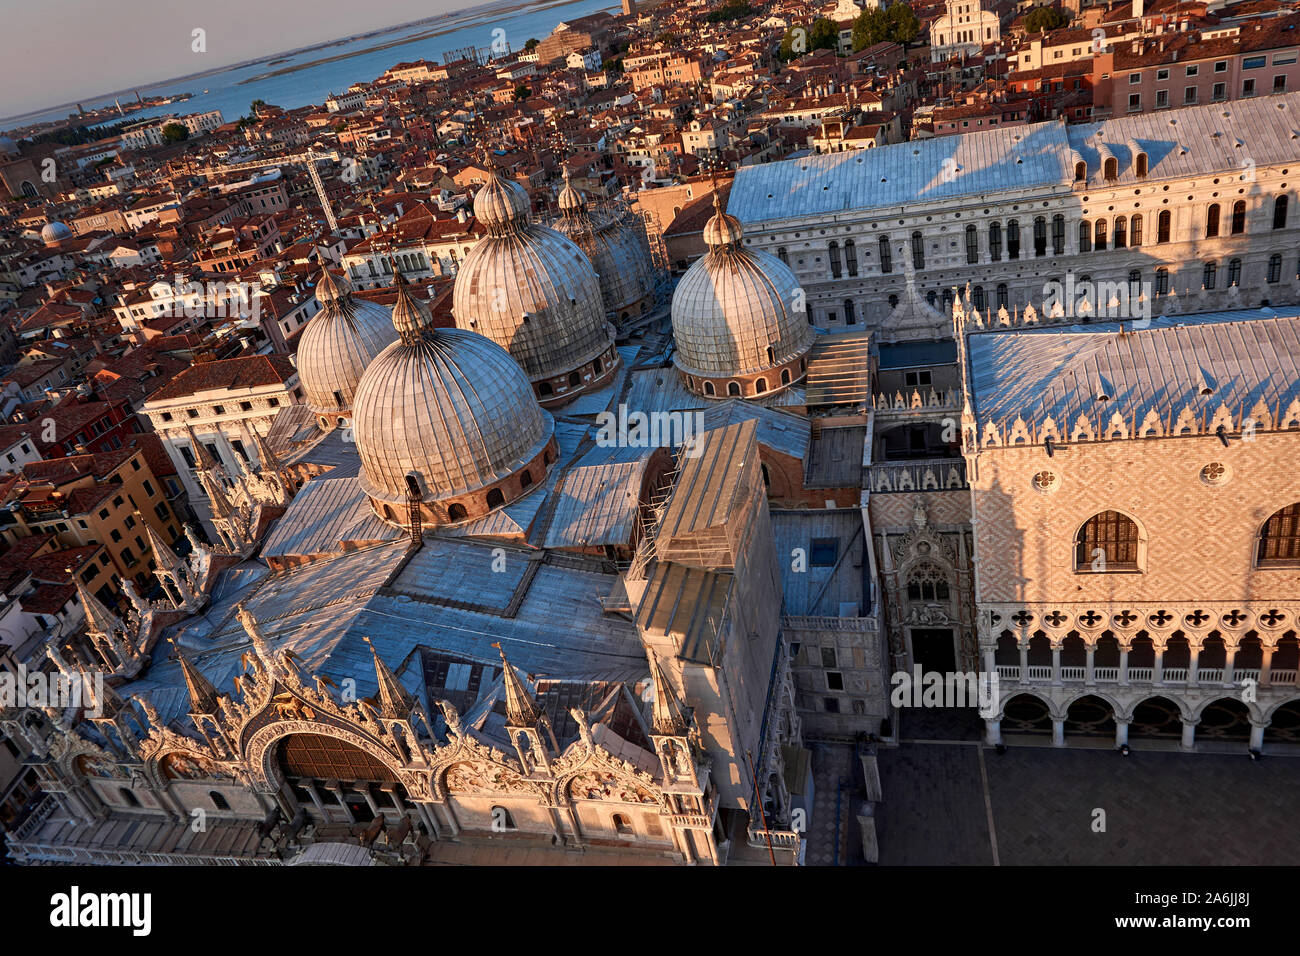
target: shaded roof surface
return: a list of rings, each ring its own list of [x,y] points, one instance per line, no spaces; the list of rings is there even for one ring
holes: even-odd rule
[[[1262,398],[1274,416],[1300,394],[1300,307],[1271,310],[1248,310],[1153,318],[1150,328],[1122,332],[1119,322],[1050,329],[976,333],[968,336],[972,401],[980,426],[989,420],[1008,425],[1019,415],[1039,422],[1049,413],[1060,427],[1069,428],[1081,413],[1093,418],[1119,410],[1132,428],[1134,414],[1139,424],[1148,409],[1156,408],[1165,424],[1187,404],[1209,414],[1225,403],[1235,418],[1247,413]]]

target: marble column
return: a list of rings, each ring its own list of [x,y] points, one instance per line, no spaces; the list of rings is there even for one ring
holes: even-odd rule
[[[1189,641],[1189,660],[1187,681],[1189,687],[1196,686],[1198,682],[1199,656],[1201,646],[1199,642],[1195,642]]]
[[[1062,645],[1058,642],[1054,642],[1049,646],[1051,647],[1052,663],[1051,679],[1053,685],[1058,686],[1062,684],[1060,657],[1061,655]]]
[[[1131,721],[1127,720],[1121,720],[1117,718],[1115,722],[1116,724],[1116,733],[1115,740],[1117,748],[1122,746],[1128,743],[1128,734]]]
[[[1262,751],[1265,729],[1271,721],[1256,721],[1252,719],[1251,724],[1250,741],[1249,745],[1252,750]]]
[[[1003,743],[1000,728],[1000,719],[985,719],[986,739],[986,743],[990,746],[997,746]]]
[[[1259,684],[1264,687],[1271,686],[1271,668],[1272,660],[1275,648],[1272,645],[1262,644],[1262,657]]]
[[[1129,646],[1126,644],[1120,644],[1120,658],[1118,672],[1118,682],[1120,686],[1128,686],[1128,664]]]
[[[1182,749],[1187,750],[1193,749],[1195,745],[1195,727],[1199,721],[1185,718],[1182,718],[1183,727],[1181,745]]]
[[[1095,644],[1086,644],[1086,667],[1085,682],[1087,686],[1095,686]]]
[[[1064,718],[1052,718],[1052,745],[1055,747],[1065,747],[1064,725],[1065,721]]]

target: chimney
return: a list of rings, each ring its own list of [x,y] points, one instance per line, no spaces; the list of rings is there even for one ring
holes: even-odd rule
[[[1132,15],[1134,19],[1141,19],[1144,14],[1144,0],[1133,0],[1132,9]]]

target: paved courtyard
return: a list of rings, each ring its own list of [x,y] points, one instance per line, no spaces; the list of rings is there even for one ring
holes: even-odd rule
[[[1174,752],[1142,752],[1123,757],[1113,751],[1014,746],[1001,755],[972,743],[915,741],[878,751],[884,799],[875,812],[881,865],[990,865],[996,860],[1000,865],[1293,865],[1300,857],[1300,830],[1294,823],[1300,804],[1300,757],[1276,757],[1253,763],[1244,755],[1185,754]],[[856,812],[861,803],[862,777],[851,745],[815,745],[814,768],[818,789],[807,855],[808,865],[832,865],[852,865],[863,863]],[[1105,832],[1093,832],[1098,810],[1104,811]],[[850,778],[853,782],[841,790],[837,784]]]

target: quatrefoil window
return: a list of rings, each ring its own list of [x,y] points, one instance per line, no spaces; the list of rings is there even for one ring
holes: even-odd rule
[[[1056,474],[1048,470],[1044,470],[1035,474],[1033,478],[1033,484],[1036,490],[1046,493],[1056,490],[1059,486],[1059,480]]]
[[[1206,485],[1215,486],[1225,484],[1231,476],[1230,469],[1221,462],[1211,462],[1203,467],[1200,472],[1200,478]]]

